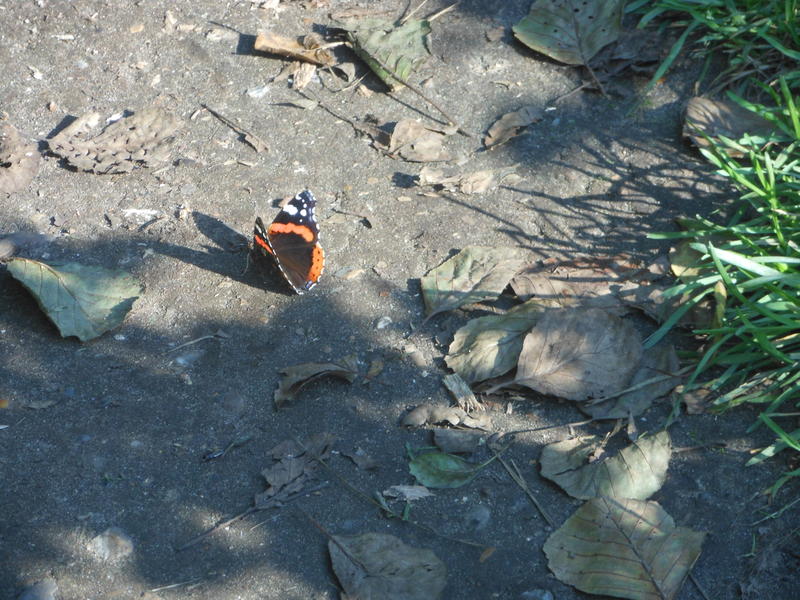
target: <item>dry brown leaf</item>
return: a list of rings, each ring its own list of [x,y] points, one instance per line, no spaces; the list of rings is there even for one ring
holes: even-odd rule
[[[351,383],[358,374],[357,359],[354,354],[343,358],[337,363],[305,363],[285,368],[281,371],[284,375],[280,382],[278,389],[274,393],[275,408],[279,408],[288,400],[293,399],[302,387],[308,383],[324,376],[332,376],[344,379]]]
[[[36,149],[36,144],[26,143],[21,137],[15,127],[8,123],[0,123],[0,192],[11,194],[26,188],[38,170],[40,156]]]
[[[304,37],[302,44],[296,40],[269,31],[259,33],[254,43],[254,49],[261,52],[280,55],[289,58],[315,64],[321,66],[331,66],[335,63],[335,59],[328,50],[321,47],[321,41],[319,37],[313,34]]]
[[[631,323],[599,309],[551,309],[546,312],[525,338],[519,360],[515,383],[529,387],[540,393],[577,401],[603,397],[616,393],[626,388],[639,365],[642,353],[640,337]]]
[[[304,89],[313,79],[316,73],[317,68],[316,65],[310,63],[297,61],[293,72],[292,73],[292,88],[298,90]]]
[[[731,101],[725,100],[714,100],[702,97],[693,97],[687,104],[683,135],[700,147],[707,147],[709,143],[702,134],[716,140],[722,136],[738,141],[746,134],[768,137],[776,132],[776,128],[767,120]],[[742,156],[733,149],[729,148],[725,150],[733,156]]]
[[[93,138],[89,136],[101,121],[98,112],[83,115],[48,141],[50,150],[60,156],[77,169],[97,173],[127,173],[138,167],[149,167],[164,163],[169,159],[169,146],[181,124],[180,118],[159,108],[149,108],[112,122]]]
[[[451,156],[443,146],[446,136],[442,133],[425,127],[418,121],[411,119],[403,119],[395,125],[389,144],[389,153],[411,162],[430,162],[450,160]]]
[[[687,414],[693,415],[706,413],[714,397],[714,391],[707,387],[695,387],[687,391],[685,390],[683,385],[675,387],[674,396],[678,397],[685,405]]]
[[[516,166],[502,169],[484,170],[458,175],[445,175],[443,171],[426,166],[421,169],[417,179],[417,186],[436,186],[448,191],[456,191],[467,194],[485,193],[493,190],[503,184],[513,184],[518,182],[522,179],[515,172]]]
[[[326,460],[330,455],[331,447],[337,437],[328,433],[320,433],[312,436],[303,444],[293,440],[287,440],[279,444],[267,453],[277,462],[267,468],[263,469],[261,473],[267,484],[267,489],[255,496],[254,503],[255,508],[261,509],[280,504],[301,491],[314,478],[319,466],[319,460]]]
[[[619,315],[625,314],[629,309],[616,293],[620,287],[633,278],[637,278],[645,272],[641,266],[633,262],[625,254],[613,257],[582,258],[569,261],[556,261],[548,260],[541,264],[532,265],[519,272],[509,284],[520,299],[527,300],[532,298],[546,306],[567,308],[568,307],[601,308]]]
[[[353,462],[360,470],[374,470],[379,468],[378,462],[368,455],[366,453],[360,446],[351,452],[346,451],[342,451],[341,454],[353,461]]]
[[[446,407],[429,404],[423,404],[410,411],[401,421],[401,426],[414,427],[418,427],[429,424],[447,423],[453,426],[460,426],[478,429],[488,430],[491,426],[491,419],[486,415],[481,415],[478,417],[472,417],[463,410],[457,407]]]
[[[523,129],[530,125],[539,121],[542,119],[542,112],[539,108],[532,106],[526,106],[516,111],[507,113],[501,116],[489,129],[484,139],[484,146],[488,148],[497,146],[506,142],[512,138],[522,133]]]
[[[352,600],[433,600],[440,597],[446,583],[446,567],[431,550],[409,547],[395,537],[387,534],[368,533],[355,536],[333,536],[328,545],[333,569],[346,593],[346,597]]]

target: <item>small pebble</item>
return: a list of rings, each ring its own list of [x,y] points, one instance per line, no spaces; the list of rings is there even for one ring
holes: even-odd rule
[[[55,595],[58,591],[58,588],[54,580],[49,579],[39,582],[23,591],[17,600],[55,600]]]
[[[101,559],[108,562],[114,562],[131,554],[134,547],[132,539],[123,531],[117,527],[111,527],[91,540],[89,544],[89,549],[93,552]]]
[[[392,321],[391,317],[385,316],[379,319],[376,325],[376,328],[380,330],[380,329],[384,329],[389,326],[392,322]]]

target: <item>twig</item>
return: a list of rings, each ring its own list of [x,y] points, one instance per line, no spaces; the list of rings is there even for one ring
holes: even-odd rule
[[[410,2],[399,22],[402,25],[408,20],[426,4],[429,0],[423,0],[418,6],[413,9],[409,11]]]
[[[705,600],[710,600],[710,598],[707,594],[694,575],[694,573],[690,571],[689,576],[691,580],[697,588],[698,590]]]
[[[694,366],[688,366],[673,373],[669,373],[656,376],[629,387],[618,392],[604,397],[593,399],[585,404],[589,406],[622,396],[630,392],[638,390],[648,386],[649,385],[682,375],[694,369]]]
[[[512,459],[510,465],[501,455],[501,453],[492,449],[492,452],[504,467],[514,481],[526,494],[545,520],[551,527],[555,527],[555,523],[539,502],[537,498],[533,495],[527,483],[516,465]]]
[[[394,79],[405,86],[420,97],[427,102],[437,110],[447,119],[449,124],[457,128],[457,131],[470,138],[475,138],[476,135],[463,129],[455,120],[431,99],[418,88],[396,74],[393,69],[386,64],[376,55],[369,56],[373,60]]]
[[[226,125],[237,133],[242,136],[242,140],[253,148],[257,152],[261,152],[267,150],[268,148],[267,144],[256,135],[240,126],[235,122],[205,104],[201,103],[200,105],[206,110]]]
[[[151,593],[155,593],[166,590],[175,588],[194,583],[203,579],[199,577],[177,583],[154,588],[148,591]]]
[[[176,553],[185,550],[195,545],[211,534],[233,523],[259,511],[277,507],[299,498],[306,496],[327,486],[327,482],[323,482],[317,485],[307,488],[290,495],[278,501],[273,501],[266,505],[262,506],[258,506],[254,505],[238,514],[219,523],[177,548]]]
[[[189,341],[167,350],[162,353],[162,355],[170,353],[176,351],[180,349],[194,344],[205,340],[217,338],[224,339],[230,336],[221,331],[216,332],[216,333],[203,336]]]

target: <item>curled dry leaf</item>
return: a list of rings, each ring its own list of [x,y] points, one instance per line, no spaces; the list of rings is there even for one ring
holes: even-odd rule
[[[446,567],[432,551],[406,545],[396,537],[387,534],[368,533],[355,536],[333,536],[328,545],[333,569],[348,598],[363,600],[434,600],[440,596],[446,584]]]
[[[382,492],[385,497],[394,498],[401,501],[409,502],[428,497],[434,496],[433,492],[421,485],[395,485]]]
[[[585,503],[545,542],[544,551],[548,559],[548,565],[559,580],[590,594],[607,595],[638,600],[670,600],[676,597],[683,582],[700,554],[705,534],[681,527],[676,527],[671,516],[656,502],[627,499],[595,498]]]
[[[618,498],[646,499],[660,489],[665,480],[671,453],[671,445],[668,433],[663,431],[653,435],[644,435],[614,456],[591,462],[587,462],[596,451],[603,440],[597,436],[584,436],[547,445],[542,451],[540,461],[542,475],[558,484],[566,493],[575,498],[586,499],[604,496]]]
[[[378,462],[371,457],[361,448],[357,448],[351,452],[342,451],[342,455],[350,459],[360,470],[374,470],[379,468]]]
[[[418,69],[427,59],[429,55],[428,37],[431,31],[430,23],[426,20],[411,19],[398,26],[391,22],[375,18],[367,18],[342,22],[341,26],[345,30],[355,52],[385,84],[393,90],[401,88],[412,73]]]
[[[57,327],[63,337],[76,336],[82,341],[90,340],[121,324],[135,301],[142,293],[143,287],[127,272],[73,263],[55,263],[49,264],[25,258],[15,257],[7,262],[9,273],[26,287],[48,317]]]
[[[470,320],[467,324],[456,331],[445,360],[448,366],[469,383],[485,380],[505,374],[516,366],[523,344],[524,337],[536,323],[544,311],[543,307],[533,299],[509,310],[505,315],[491,315]]]
[[[639,365],[642,353],[640,337],[631,323],[599,309],[551,309],[546,312],[526,337],[519,359],[515,383],[529,387],[540,393],[578,401],[603,397],[622,391],[628,384]]]
[[[254,49],[260,52],[280,55],[285,57],[310,63],[321,66],[331,66],[335,65],[335,59],[328,50],[324,48],[320,37],[315,34],[309,34],[303,38],[302,43],[294,39],[283,36],[270,31],[258,33],[254,45]]]
[[[488,148],[497,146],[506,142],[512,138],[518,135],[528,126],[541,120],[542,118],[542,112],[539,108],[531,106],[526,106],[518,110],[507,113],[501,116],[489,129],[484,139],[484,146]]]
[[[662,343],[644,351],[641,362],[628,387],[635,388],[628,392],[617,397],[600,402],[593,401],[579,405],[580,409],[595,419],[618,419],[635,417],[645,412],[658,399],[669,394],[680,381],[680,376],[675,375],[679,370],[679,360],[672,345]]]
[[[63,158],[71,165],[80,170],[98,173],[127,173],[138,167],[149,167],[166,162],[169,157],[169,146],[180,126],[180,120],[172,114],[157,108],[149,108],[120,119],[106,126],[103,131],[93,137],[89,137],[100,121],[99,113],[89,113],[79,118],[48,141],[50,150]]]
[[[634,263],[625,255],[605,258],[599,257],[584,258],[567,261],[548,261],[528,266],[517,274],[509,284],[521,300],[535,299],[544,306],[568,308],[569,307],[600,308],[621,316],[630,310],[617,294],[617,290],[631,279],[641,276],[646,273],[640,265]]]
[[[0,193],[11,194],[25,189],[33,178],[37,171],[40,157],[34,144],[25,142],[21,137],[15,127],[8,123],[0,122]]]
[[[586,1],[582,0],[552,0],[548,2],[533,2],[529,14],[513,27],[516,37],[527,46],[558,61],[571,65],[586,65],[603,47],[617,39],[621,31],[623,8],[624,4],[623,0]]]
[[[267,454],[272,457],[274,463],[270,467],[263,469],[261,473],[267,484],[266,490],[256,495],[254,499],[254,505],[257,510],[281,504],[303,490],[308,484],[315,479],[320,460],[328,459],[333,444],[336,439],[334,435],[327,433],[319,433],[311,436],[302,444],[294,440],[285,440],[271,449]]]
[[[478,401],[467,383],[457,373],[446,375],[443,379],[443,383],[451,393],[458,407],[468,412],[471,412],[484,409],[483,405]]]
[[[737,141],[743,138],[747,134],[768,139],[778,133],[775,126],[764,118],[732,101],[726,100],[714,100],[702,97],[695,97],[690,99],[687,105],[683,131],[683,135],[700,147],[707,147],[709,143],[705,136],[717,140],[722,136]],[[734,148],[726,148],[726,152],[734,156],[742,156]]]
[[[467,194],[485,193],[494,190],[500,185],[505,184],[512,185],[520,181],[521,177],[516,174],[516,166],[502,169],[477,171],[461,175],[445,175],[443,171],[424,166],[418,175],[416,183],[420,186],[432,186],[449,191],[455,191]]]
[[[395,125],[389,144],[389,153],[411,162],[430,162],[450,160],[451,156],[443,146],[446,136],[441,132],[426,128],[419,121],[412,119],[403,119]]]
[[[304,385],[321,377],[328,376],[338,377],[352,383],[358,374],[357,359],[355,355],[350,355],[343,358],[337,363],[305,363],[285,368],[281,371],[284,375],[280,382],[278,389],[274,393],[275,408],[279,408],[288,400],[292,400]]]
[[[410,411],[401,421],[401,426],[412,427],[419,427],[425,425],[447,423],[453,426],[460,426],[477,429],[487,429],[491,427],[491,419],[486,415],[481,415],[477,417],[473,417],[469,415],[462,409],[458,407],[445,407],[428,404],[423,404]]]
[[[525,262],[524,253],[518,248],[498,248],[470,246],[432,270],[420,280],[424,299],[429,318],[435,314],[469,304],[498,297]]]

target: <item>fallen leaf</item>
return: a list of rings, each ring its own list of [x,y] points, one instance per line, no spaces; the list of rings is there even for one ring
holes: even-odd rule
[[[143,288],[131,275],[123,271],[71,263],[55,263],[49,264],[25,258],[15,257],[6,262],[10,274],[27,288],[47,316],[56,326],[63,337],[76,336],[82,341],[90,340],[121,324],[136,299],[141,295]]]
[[[424,300],[429,318],[438,313],[454,309],[464,305],[496,298],[501,294],[515,274],[525,262],[524,255],[519,248],[496,248],[476,246],[468,246],[420,279]]]
[[[399,26],[385,20],[373,18],[340,22],[342,28],[346,30],[348,39],[351,43],[355,52],[390,89],[395,90],[403,87],[409,76],[425,62],[429,55],[429,46],[428,37],[431,31],[430,23],[426,20],[411,19]]]
[[[26,188],[38,170],[40,156],[36,149],[36,145],[32,143],[26,143],[19,134],[15,127],[7,123],[0,122],[0,193],[12,194]]]
[[[311,436],[303,443],[293,440],[286,440],[271,449],[268,453],[275,462],[269,467],[262,470],[261,474],[266,481],[267,487],[265,491],[255,495],[254,500],[254,508],[261,509],[277,506],[288,500],[294,495],[300,493],[311,482],[315,479],[316,473],[319,468],[319,460],[326,460],[330,455],[331,447],[337,437],[328,433],[319,433]]]
[[[502,169],[484,170],[458,175],[446,175],[440,170],[426,166],[421,169],[416,181],[418,186],[432,186],[449,191],[454,191],[466,194],[486,193],[495,189],[500,185],[505,184],[511,185],[518,182],[522,179],[515,172],[516,166]]]
[[[308,383],[324,376],[332,376],[344,379],[352,383],[358,374],[357,359],[355,355],[350,355],[343,358],[337,363],[308,363],[287,367],[281,370],[284,375],[281,380],[278,388],[274,394],[275,407],[279,408],[288,400],[293,399],[302,387]]]
[[[481,381],[505,374],[516,366],[522,349],[524,337],[536,323],[544,311],[543,306],[532,300],[512,308],[506,314],[485,316],[470,320],[467,324],[456,331],[445,360],[448,366],[461,376],[468,383]]]
[[[642,436],[634,443],[621,450],[617,455],[592,462],[587,462],[602,440],[599,436],[586,436],[548,444],[542,451],[540,459],[541,475],[555,482],[567,493],[574,498],[587,499],[604,496],[622,499],[627,498],[646,499],[660,489],[665,480],[671,453],[670,437],[665,430],[654,435]]]
[[[512,28],[517,38],[527,46],[558,61],[571,65],[586,65],[603,47],[617,39],[620,35],[624,2],[620,0],[553,0],[533,2],[529,14]]]
[[[382,492],[385,497],[394,498],[401,501],[409,502],[428,497],[434,496],[433,492],[421,485],[395,485]]]
[[[630,499],[618,500],[606,498],[595,498],[585,503],[557,530],[546,541],[543,548],[548,560],[548,566],[559,580],[589,594],[607,595],[638,600],[663,600],[675,598],[683,582],[700,554],[705,533],[675,526],[673,519],[655,502]]]
[[[693,415],[700,414],[705,414],[710,406],[715,394],[714,390],[704,386],[694,387],[686,391],[683,385],[680,385],[675,388],[674,393],[680,400],[685,405],[687,414]]]
[[[539,108],[531,106],[526,106],[516,111],[507,113],[501,116],[489,129],[483,141],[486,148],[494,147],[504,143],[521,133],[528,126],[541,120],[542,116],[542,112]]]
[[[302,90],[312,81],[316,74],[317,67],[311,63],[297,62],[292,74],[292,89],[298,90]]]
[[[79,118],[48,141],[49,149],[66,160],[71,165],[79,170],[100,173],[127,173],[138,167],[148,167],[164,163],[169,159],[169,147],[181,123],[176,116],[157,108],[149,108],[113,122],[93,137],[89,137],[100,121],[99,113],[89,113]]]
[[[447,375],[443,377],[443,383],[451,393],[458,407],[465,411],[470,412],[484,410],[483,406],[477,399],[467,383],[457,373]]]
[[[482,438],[481,435],[474,432],[449,429],[437,429],[433,431],[434,438],[434,442],[439,449],[448,454],[470,454],[476,451]]]
[[[620,316],[630,311],[629,307],[617,294],[618,290],[632,279],[644,275],[645,271],[642,267],[631,262],[627,256],[621,255],[614,257],[599,257],[583,258],[566,261],[544,261],[543,263],[530,265],[515,275],[510,284],[516,295],[522,300],[535,299],[543,306],[569,308],[567,307],[600,308]]]
[[[599,309],[549,309],[541,318],[524,340],[514,383],[526,386],[540,393],[577,401],[604,397],[620,391],[627,387],[640,362],[642,349],[640,337],[631,323]]]
[[[670,269],[675,276],[686,282],[696,278],[701,272],[700,264],[703,254],[691,247],[693,242],[689,240],[683,240],[675,246],[670,248],[668,257],[670,262]]]
[[[315,34],[306,35],[302,43],[294,39],[283,36],[270,31],[258,33],[254,45],[254,49],[260,52],[275,54],[321,66],[333,66],[336,62],[330,51],[322,47],[322,40]]]
[[[673,345],[662,343],[644,351],[640,365],[627,387],[633,387],[652,380],[649,384],[616,397],[602,402],[593,401],[580,404],[579,408],[590,416],[596,419],[611,419],[632,418],[643,413],[658,399],[669,394],[681,380],[680,376],[672,375],[678,372],[680,366]]]
[[[360,470],[374,470],[379,468],[379,463],[372,458],[361,448],[357,448],[351,452],[342,451],[342,455],[350,459]]]
[[[410,411],[401,421],[401,426],[412,427],[419,427],[425,425],[447,423],[453,426],[461,426],[478,429],[487,429],[491,427],[491,419],[486,415],[481,415],[478,417],[473,417],[469,415],[462,409],[458,407],[450,407],[438,406],[430,404],[423,404]]]
[[[471,481],[487,463],[475,465],[458,456],[435,451],[418,453],[409,463],[409,470],[419,483],[429,488],[440,489],[456,488],[465,485]]]
[[[446,567],[431,550],[409,547],[395,537],[387,534],[369,533],[355,536],[333,536],[328,545],[333,569],[348,598],[355,600],[434,600],[440,596],[446,584]]]
[[[737,141],[741,140],[747,134],[760,138],[769,139],[774,137],[780,133],[774,125],[754,112],[749,110],[730,100],[717,100],[701,97],[695,97],[690,99],[687,105],[683,132],[683,136],[688,138],[699,147],[707,147],[709,143],[705,136],[719,142],[721,136]],[[725,152],[734,157],[742,156],[742,153],[727,146]]]
[[[395,126],[389,144],[389,153],[411,162],[430,162],[450,160],[450,155],[443,145],[446,137],[443,133],[426,128],[420,122],[413,119],[401,119]]]

